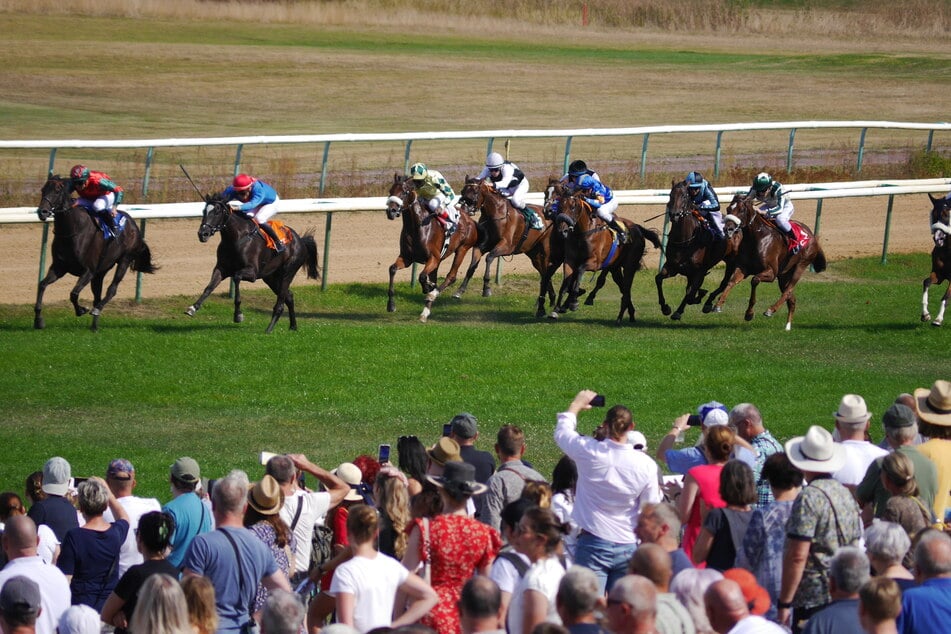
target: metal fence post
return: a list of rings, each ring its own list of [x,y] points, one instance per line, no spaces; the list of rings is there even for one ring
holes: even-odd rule
[[[646,160],[648,148],[649,137],[649,133],[644,133],[643,138],[641,156],[640,178],[642,182],[645,178],[646,172]]]
[[[326,290],[328,282],[329,258],[329,246],[333,216],[333,212],[328,212],[327,214],[325,228],[324,248],[323,261],[323,270],[321,278],[321,290]]]
[[[41,241],[41,248],[38,281],[42,281],[44,274],[48,241],[49,229],[51,223],[44,220]]]
[[[856,171],[861,172],[863,162],[865,145],[865,141],[868,128],[862,128],[860,136]]]
[[[54,171],[54,166],[57,149],[53,147],[50,152],[49,160],[48,165],[48,175],[52,175]]]
[[[820,226],[822,210],[823,202],[824,199],[821,198],[817,199],[815,218],[814,229],[814,234],[818,237],[820,230]]]
[[[716,141],[715,159],[714,170],[714,178],[718,178],[720,171],[721,149],[721,144],[722,140],[723,130],[719,130],[717,134]]]
[[[563,173],[567,173],[570,160],[570,153],[572,141],[572,137],[568,136],[570,137],[566,137],[566,141],[564,153],[563,166]]]
[[[894,195],[889,195],[886,217],[885,229],[883,241],[883,246],[881,264],[887,264],[887,253],[893,208]]]
[[[794,143],[796,131],[796,128],[791,128],[789,135],[789,141],[787,149],[787,153],[786,168],[787,173],[792,173],[792,160]]]
[[[149,147],[147,151],[144,177],[143,175],[142,194],[143,198],[148,197],[148,192],[150,173],[154,155],[154,147]]]
[[[664,219],[664,223],[662,231],[661,240],[662,243],[660,251],[658,273],[663,269],[665,262],[665,256],[670,223],[669,215],[667,214],[665,208]]]

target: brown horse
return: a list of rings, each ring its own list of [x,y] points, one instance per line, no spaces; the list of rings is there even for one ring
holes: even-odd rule
[[[720,261],[734,256],[738,249],[742,234],[738,232],[724,240],[714,241],[710,233],[705,227],[705,221],[694,203],[686,182],[673,183],[666,211],[670,224],[664,265],[655,277],[660,307],[663,315],[670,315],[672,320],[681,320],[685,305],[700,303],[707,291],[701,287],[708,272]],[[671,308],[666,302],[663,291],[663,280],[682,274],[687,279],[685,295],[677,309],[671,315]],[[716,294],[711,294],[706,304],[711,307]]]
[[[827,261],[817,238],[805,224],[798,223],[804,235],[809,237],[808,243],[795,254],[791,253],[782,234],[775,225],[757,210],[752,199],[746,196],[736,195],[728,207],[728,212],[740,220],[739,228],[727,223],[728,236],[734,231],[742,231],[743,237],[737,254],[732,263],[733,271],[729,265],[726,277],[730,278],[714,309],[718,313],[733,286],[747,276],[752,276],[750,300],[744,318],[748,321],[753,319],[756,299],[756,289],[759,283],[777,281],[781,291],[780,298],[763,313],[770,318],[784,301],[787,305],[788,314],[785,330],[790,330],[796,307],[795,288],[804,271],[811,265],[817,273],[826,270]]]
[[[68,273],[80,278],[69,295],[77,317],[91,311],[79,303],[79,293],[91,282],[94,297],[91,329],[96,332],[102,310],[115,295],[119,284],[130,266],[133,270],[151,274],[158,268],[152,263],[150,250],[133,219],[122,211],[116,223],[121,227],[118,237],[106,241],[97,223],[86,210],[73,204],[69,179],[51,175],[41,190],[41,202],[36,212],[41,220],[46,220],[52,215],[54,219],[54,239],[52,245],[52,263],[47,274],[39,284],[35,307],[34,328],[43,329],[46,324],[41,312],[45,288]],[[116,270],[104,298],[102,288],[105,276],[114,266]]]
[[[581,278],[587,270],[609,271],[621,294],[620,310],[615,321],[619,326],[627,313],[631,322],[635,321],[635,309],[631,296],[631,288],[635,274],[642,266],[642,260],[648,239],[655,247],[660,247],[660,238],[656,232],[619,217],[619,221],[624,223],[630,235],[628,242],[621,244],[603,221],[597,215],[593,207],[587,203],[582,191],[561,196],[554,222],[557,231],[561,232],[565,239],[564,246],[565,261],[573,271],[564,281],[559,292],[558,301],[550,317],[557,320],[559,313],[565,311],[563,299],[578,298]]]
[[[497,257],[526,254],[542,277],[549,266],[551,253],[549,238],[552,233],[550,223],[541,229],[533,229],[523,212],[515,208],[507,199],[484,180],[467,176],[460,194],[460,208],[471,216],[481,210],[479,223],[481,240],[478,248],[486,257],[482,296],[491,296],[490,274],[492,264]],[[536,317],[545,315],[545,297],[547,293],[550,304],[554,305],[555,295],[550,279],[546,286],[541,286],[536,304]],[[459,297],[466,289],[478,265],[478,261],[474,260],[468,269],[461,285],[453,297]],[[542,209],[531,205],[531,210],[542,214]]]
[[[921,321],[930,321],[931,317],[928,307],[928,300],[929,290],[932,284],[940,284],[948,280],[949,285],[941,300],[938,315],[932,322],[932,326],[941,326],[948,301],[951,297],[951,232],[949,218],[951,214],[951,201],[945,198],[935,198],[928,194],[933,206],[930,216],[932,229],[934,233],[935,245],[932,251],[932,269],[930,275],[923,280],[922,312]]]
[[[277,297],[266,333],[272,332],[286,305],[288,312],[290,330],[297,330],[294,297],[289,287],[300,268],[306,265],[308,279],[318,279],[320,275],[317,263],[318,254],[316,242],[311,232],[301,236],[285,224],[285,250],[279,253],[268,247],[263,233],[253,220],[238,212],[234,212],[220,195],[207,196],[198,235],[200,242],[205,243],[218,231],[221,237],[217,252],[217,259],[210,281],[198,299],[184,312],[192,317],[223,279],[231,278],[234,283],[234,323],[243,322],[241,307],[240,282],[262,279]]]
[[[389,268],[388,311],[395,312],[394,289],[394,279],[396,272],[415,262],[424,265],[418,279],[426,296],[420,321],[427,322],[432,306],[437,296],[456,281],[458,270],[467,252],[476,247],[479,238],[476,223],[466,214],[461,214],[457,229],[447,241],[442,222],[434,221],[435,217],[420,201],[411,180],[394,173],[393,182],[389,190],[386,213],[390,221],[402,216],[403,224],[400,236],[400,254]],[[453,259],[450,270],[441,285],[436,284],[437,272],[440,262],[451,255]]]

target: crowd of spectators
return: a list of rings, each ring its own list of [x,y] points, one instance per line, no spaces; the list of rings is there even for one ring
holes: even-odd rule
[[[57,455],[25,479],[24,495],[0,492],[0,629],[4,633],[230,634],[475,633],[674,634],[869,633],[934,634],[951,623],[951,461],[951,382],[941,381],[897,398],[881,417],[886,441],[879,447],[868,440],[873,417],[861,395],[844,394],[828,425],[814,425],[782,444],[770,434],[756,405],[741,402],[731,410],[714,400],[676,419],[652,456],[629,407],[608,407],[591,435],[579,432],[580,420],[596,401],[596,392],[582,390],[557,417],[552,437],[563,453],[549,479],[529,464],[524,430],[510,424],[498,428],[492,453],[478,448],[479,420],[463,412],[446,424],[443,436],[428,444],[411,435],[396,439],[396,460],[361,455],[328,471],[298,452],[265,457],[259,474],[234,471],[209,482],[194,458],[180,457],[168,469],[169,502],[134,496],[138,476],[129,459],[115,458],[103,474],[75,482],[69,461]],[[695,446],[676,448],[691,426],[701,430]]]

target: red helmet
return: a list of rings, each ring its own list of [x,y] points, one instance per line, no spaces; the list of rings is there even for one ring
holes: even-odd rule
[[[254,178],[246,174],[239,174],[234,178],[232,186],[235,191],[246,191],[250,189],[255,181]]]
[[[77,182],[84,182],[88,179],[89,175],[89,171],[87,167],[83,165],[76,165],[71,168],[70,175],[71,179]]]

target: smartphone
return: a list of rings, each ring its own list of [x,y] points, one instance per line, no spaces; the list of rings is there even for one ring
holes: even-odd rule
[[[443,425],[442,432],[442,436],[446,437],[450,436],[452,431],[452,427],[451,423],[447,423]]]
[[[605,406],[605,395],[598,394],[593,397],[589,403],[593,407],[601,407]]]
[[[88,477],[76,477],[72,480],[74,480],[73,487],[77,487],[88,480]]]
[[[390,458],[390,444],[379,444],[378,460],[381,464],[389,462]]]
[[[687,421],[688,426],[694,427],[701,426],[702,422],[700,415],[696,414],[690,414]]]

